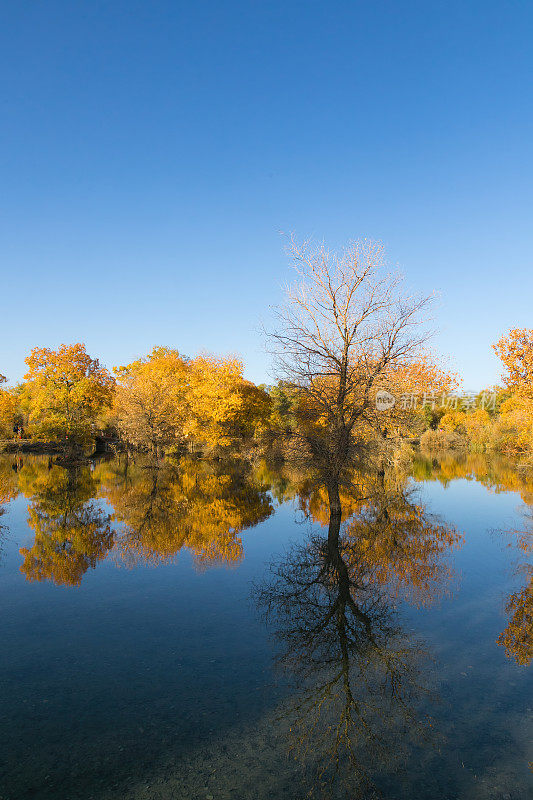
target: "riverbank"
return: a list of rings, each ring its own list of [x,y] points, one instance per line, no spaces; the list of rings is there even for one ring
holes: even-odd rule
[[[45,441],[39,441],[31,439],[10,439],[6,440],[0,440],[0,453],[30,453],[37,454],[52,455],[60,453],[63,449],[57,443]]]

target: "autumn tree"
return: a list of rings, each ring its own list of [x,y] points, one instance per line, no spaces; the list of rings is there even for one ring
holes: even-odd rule
[[[0,388],[0,438],[9,438],[13,436],[13,428],[19,416],[19,397],[17,391],[12,389],[6,389]],[[6,378],[0,374],[0,384],[6,382]]]
[[[503,381],[510,394],[501,407],[498,431],[503,445],[509,450],[533,452],[533,329],[513,329],[496,343],[493,348],[502,361],[504,369]]]
[[[300,246],[293,241],[290,250],[299,281],[287,290],[286,302],[278,311],[278,327],[269,336],[279,376],[298,393],[299,401],[299,430],[315,457],[326,463],[338,475],[362,426],[368,423],[377,389],[386,389],[388,377],[408,368],[420,357],[427,335],[423,327],[423,315],[430,298],[409,296],[404,293],[400,279],[386,270],[382,246],[365,241],[355,242],[339,253],[331,253],[323,246],[314,249],[306,244]]]
[[[418,435],[429,426],[434,427],[444,413],[437,409],[443,397],[458,387],[458,379],[456,375],[437,365],[427,352],[419,352],[416,356],[403,362],[388,365],[376,379],[375,384],[376,393],[381,390],[386,392],[394,397],[394,405],[387,409],[378,408],[376,402],[372,403],[362,416],[360,428],[363,436],[371,437],[379,434],[382,439],[413,436]],[[410,398],[416,393],[416,401],[411,403]]]
[[[209,448],[233,444],[252,437],[258,429],[265,425],[270,411],[270,398],[263,389],[244,379],[242,362],[238,358],[204,355],[189,359],[168,348],[155,347],[149,355],[126,366],[115,368],[117,386],[113,411],[114,421],[123,438],[132,445],[157,453],[176,445],[205,446]]]
[[[271,413],[270,420],[271,426],[274,432],[279,431],[290,433],[294,427],[296,420],[296,413],[298,405],[298,400],[297,395],[290,385],[286,385],[283,381],[279,381],[276,385],[269,388],[269,394],[271,401]]]
[[[233,414],[227,417],[227,431],[233,441],[245,441],[253,439],[256,435],[265,433],[268,427],[272,405],[272,401],[270,396],[263,386],[257,386],[253,382],[242,379],[238,387],[239,403]]]
[[[211,355],[202,355],[190,361],[188,408],[188,415],[185,427],[186,434],[194,442],[211,447],[230,445],[247,433],[251,434],[266,412],[269,401],[264,392],[243,379],[243,362],[237,357],[219,357]]]
[[[76,447],[87,443],[95,433],[97,419],[100,413],[111,404],[114,385],[114,380],[104,367],[87,353],[84,344],[79,343],[71,345],[61,345],[56,351],[46,348],[34,348],[25,360],[28,367],[23,395],[32,431],[38,435],[61,441],[68,452]]]
[[[187,419],[189,386],[189,361],[176,350],[164,347],[154,347],[150,354],[127,365],[115,368],[116,388],[113,409],[113,419],[123,439],[132,445],[150,450],[156,454],[167,446],[181,443],[184,439],[184,427]]]
[[[505,371],[503,378],[505,385],[513,392],[517,392],[524,396],[533,397],[533,329],[513,329],[506,336],[502,336],[493,348],[502,361]]]

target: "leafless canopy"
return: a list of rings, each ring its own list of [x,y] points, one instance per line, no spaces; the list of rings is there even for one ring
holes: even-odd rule
[[[268,334],[278,377],[305,394],[330,422],[330,428],[349,430],[370,405],[372,390],[379,386],[380,378],[389,371],[409,364],[417,357],[428,338],[424,317],[431,298],[408,295],[404,292],[401,277],[386,269],[383,245],[365,240],[354,242],[338,253],[330,252],[323,246],[313,247],[306,243],[299,245],[292,238],[289,250],[298,278],[297,282],[286,289],[286,303],[277,309],[278,326]]]

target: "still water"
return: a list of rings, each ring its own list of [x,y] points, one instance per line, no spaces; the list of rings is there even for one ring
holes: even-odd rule
[[[379,473],[355,472],[337,489],[343,514],[332,513],[331,494],[315,475],[284,467],[224,467],[187,459],[155,469],[142,461],[111,460],[67,470],[42,457],[0,457],[1,558],[0,799],[45,798],[111,800],[230,800],[324,797],[399,800],[522,800],[533,797],[533,586],[533,468],[479,456],[422,458]]]

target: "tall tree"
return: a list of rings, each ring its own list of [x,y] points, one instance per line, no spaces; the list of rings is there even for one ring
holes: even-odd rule
[[[359,423],[369,423],[376,390],[387,388],[389,381],[420,358],[428,335],[423,326],[423,315],[430,298],[409,296],[403,292],[400,278],[386,271],[382,245],[365,241],[355,242],[339,253],[329,252],[323,245],[315,249],[306,244],[300,246],[293,241],[290,251],[299,279],[296,285],[288,288],[285,304],[278,310],[278,328],[269,334],[279,374],[299,395],[300,428],[314,456],[328,463],[329,470],[338,475],[347,458]]]
[[[219,357],[211,355],[200,355],[190,362],[188,414],[186,429],[187,434],[192,440],[211,447],[229,445],[233,440],[240,426],[240,419],[246,428],[246,421],[243,416],[249,408],[243,375],[243,362],[237,357]]]
[[[501,359],[505,370],[503,380],[511,395],[503,403],[500,410],[500,423],[509,427],[511,434],[508,443],[509,449],[529,453],[530,457],[533,452],[533,329],[513,329],[492,347]]]
[[[61,440],[67,450],[87,442],[95,432],[95,425],[98,415],[111,404],[114,385],[114,381],[109,372],[87,353],[84,344],[78,343],[71,345],[62,345],[56,350],[45,348],[34,348],[25,360],[28,368],[23,396],[28,412],[31,427],[36,434]]]
[[[13,436],[13,429],[18,415],[19,399],[16,390],[13,390],[0,388],[0,438],[7,438]],[[0,384],[6,382],[6,378],[0,374]]]
[[[188,360],[176,350],[163,347],[155,347],[148,355],[125,366],[115,367],[115,372],[117,383],[113,410],[114,420],[123,438],[133,446],[150,450],[156,454],[167,446],[173,444],[179,444],[184,438],[183,430],[186,418],[189,377]]]
[[[124,439],[133,445],[156,452],[164,451],[168,446],[186,442],[210,447],[228,445],[236,441],[251,437],[267,418],[270,410],[270,399],[264,390],[243,379],[243,365],[239,358],[204,355],[189,359],[168,348],[155,347],[149,355],[126,366],[115,368],[117,383],[114,407],[115,422]]]
[[[512,391],[533,398],[533,329],[512,329],[508,334],[500,338],[493,348],[502,361],[505,371],[503,378],[505,385]]]

